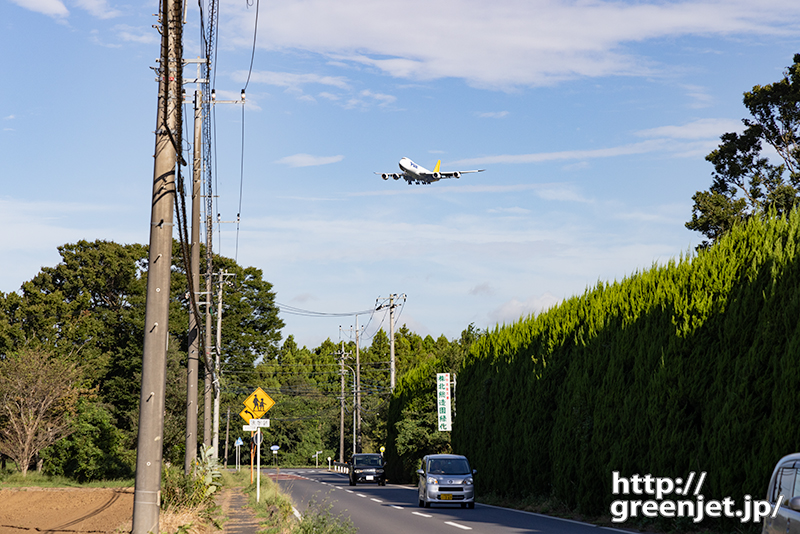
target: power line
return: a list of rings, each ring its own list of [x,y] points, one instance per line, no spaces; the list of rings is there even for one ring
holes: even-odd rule
[[[370,309],[352,312],[336,312],[332,313],[328,312],[322,312],[307,310],[288,305],[275,302],[275,304],[281,312],[291,315],[305,316],[310,317],[344,317],[362,315],[374,312],[374,310]]]

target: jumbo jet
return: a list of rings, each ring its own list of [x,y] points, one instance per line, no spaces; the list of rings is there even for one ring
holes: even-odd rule
[[[402,173],[374,173],[380,175],[385,181],[390,177],[396,180],[402,178],[407,181],[410,186],[412,183],[419,184],[430,184],[445,178],[459,178],[462,174],[482,172],[486,169],[462,171],[450,171],[444,172],[440,171],[441,160],[438,160],[433,172],[415,163],[408,158],[404,157],[398,162]]]

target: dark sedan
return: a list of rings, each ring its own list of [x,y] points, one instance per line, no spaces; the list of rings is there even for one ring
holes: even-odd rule
[[[375,482],[382,486],[386,484],[384,468],[385,466],[382,455],[375,453],[359,453],[353,454],[349,462],[349,484],[352,486],[362,482]]]

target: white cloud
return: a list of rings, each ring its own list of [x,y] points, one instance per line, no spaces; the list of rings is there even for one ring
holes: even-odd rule
[[[723,134],[727,132],[736,131],[741,132],[743,128],[742,122],[729,119],[701,119],[679,126],[664,126],[640,131],[636,134],[641,137],[662,137],[674,139],[686,139],[690,140],[707,139],[718,139]]]
[[[119,16],[121,12],[111,8],[105,0],[75,0],[76,5],[86,10],[94,17],[102,19],[110,19]]]
[[[64,18],[68,16],[69,12],[64,3],[59,0],[10,0],[23,8],[56,18]]]
[[[380,93],[376,93],[369,90],[363,90],[355,97],[348,100],[344,106],[346,109],[361,108],[368,108],[376,104],[382,107],[386,106],[396,101],[396,97],[389,95]]]
[[[250,81],[253,82],[282,87],[292,90],[300,90],[302,86],[313,84],[320,85],[326,85],[336,87],[340,89],[346,89],[350,87],[347,78],[339,76],[325,76],[312,73],[299,74],[297,73],[266,71],[254,71],[250,76]],[[236,81],[245,81],[247,78],[247,71],[236,71],[233,76]]]
[[[489,318],[491,322],[499,324],[509,324],[517,321],[532,314],[538,314],[558,304],[561,300],[549,293],[544,293],[543,295],[530,297],[524,301],[514,298],[504,303],[489,313]]]
[[[508,208],[497,208],[489,209],[487,213],[495,213],[513,215],[524,215],[529,214],[531,210],[519,207],[512,207]]]
[[[535,163],[562,160],[578,160],[613,157],[651,152],[664,148],[663,140],[656,139],[614,147],[595,149],[562,151],[556,152],[489,156],[459,160],[452,165],[477,165]]]
[[[553,185],[551,186],[545,186],[538,190],[537,193],[539,197],[545,200],[552,200],[573,202],[590,203],[592,201],[584,197],[572,187],[559,185]]]
[[[481,118],[505,118],[510,113],[507,111],[501,111],[497,112],[480,112],[476,115]]]
[[[160,42],[159,34],[152,27],[135,27],[122,24],[118,24],[113,27],[113,31],[115,31],[119,39],[126,42],[133,42],[141,44],[156,44]]]
[[[585,167],[585,160],[616,157],[657,152],[669,153],[676,157],[702,157],[715,146],[722,134],[732,131],[743,131],[741,122],[730,119],[712,119],[699,119],[683,125],[668,125],[635,132],[638,137],[651,138],[645,141],[612,147],[603,148],[522,154],[507,154],[464,159],[451,163],[456,165],[528,164],[562,160],[579,162],[567,167],[573,170]]]
[[[673,0],[642,2],[547,0],[530,1],[500,0],[488,3],[483,0],[408,0],[402,4],[363,0],[289,0],[263,6],[259,24],[259,46],[271,50],[293,49],[322,54],[339,63],[372,67],[395,77],[420,81],[450,77],[461,78],[478,87],[506,88],[549,85],[577,77],[664,75],[664,68],[648,58],[635,55],[628,46],[643,41],[687,36],[770,35],[796,35],[800,4],[787,0],[691,0]],[[230,0],[231,18],[241,47],[249,47],[252,34],[252,12]],[[408,20],[413,20],[414,35],[409,37]]]
[[[303,167],[324,165],[338,162],[344,159],[344,155],[331,156],[327,157],[323,156],[314,156],[309,154],[300,153],[282,158],[276,161],[276,163],[283,164],[293,167]]]

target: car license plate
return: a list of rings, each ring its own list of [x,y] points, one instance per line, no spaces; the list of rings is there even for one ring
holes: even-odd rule
[[[366,478],[366,480],[370,481],[373,480],[374,477],[371,475],[367,475]]]
[[[441,500],[452,500],[452,494],[441,494],[440,497]]]

